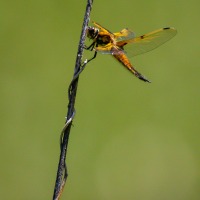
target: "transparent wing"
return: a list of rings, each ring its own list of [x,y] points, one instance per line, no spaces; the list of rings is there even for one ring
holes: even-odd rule
[[[120,41],[125,40],[133,39],[135,36],[134,32],[133,32],[127,28],[126,28],[119,32],[115,33],[110,32],[109,30],[103,27],[99,24],[93,21],[93,24],[101,31],[106,33],[110,35],[116,39],[116,41]]]
[[[99,24],[93,21],[93,23],[99,30],[100,28],[100,31],[113,35],[114,34],[110,32],[110,31],[103,27]]]
[[[149,33],[135,38],[122,40],[118,42],[117,43],[116,45],[122,48],[126,53],[129,57],[135,56],[152,50],[158,47],[166,42],[176,35],[177,32],[176,29],[172,28],[173,27],[169,27],[167,28],[163,28]]]
[[[126,28],[121,31],[117,33],[112,33],[108,30],[102,27],[102,26],[95,22],[93,22],[95,26],[99,28],[99,29],[107,34],[108,34],[117,42],[130,40],[134,38],[135,34],[130,30]],[[113,47],[115,47],[115,49],[118,49],[120,53],[122,52],[126,53],[121,48],[116,45],[110,43],[104,46],[99,46],[94,48],[94,50],[103,54],[113,54]],[[114,53],[115,54],[117,54],[116,50]]]
[[[117,42],[123,41],[126,40],[130,40],[134,38],[135,38],[135,36],[134,32],[133,32],[127,28],[125,29],[124,29],[121,31],[117,33],[114,33],[114,37]]]
[[[126,54],[126,52],[124,50],[117,46],[112,44],[108,44],[110,45],[103,46],[99,46],[94,48],[94,50],[103,54],[111,54],[113,55]]]
[[[113,45],[111,44],[109,44],[105,46],[99,46],[94,48],[94,50],[103,54],[112,54],[112,49]]]

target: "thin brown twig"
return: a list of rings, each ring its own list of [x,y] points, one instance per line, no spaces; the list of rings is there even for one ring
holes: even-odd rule
[[[68,109],[65,126],[64,127],[61,133],[61,140],[60,145],[61,149],[59,162],[58,167],[57,174],[54,191],[53,200],[59,200],[64,188],[67,178],[68,175],[66,161],[66,156],[69,138],[72,122],[75,115],[75,107],[74,109],[75,103],[76,95],[78,84],[79,76],[80,74],[83,70],[87,63],[88,62],[85,62],[81,65],[84,46],[86,36],[86,32],[89,21],[89,18],[92,7],[93,0],[88,0],[87,3],[86,10],[83,23],[81,35],[79,44],[78,49],[75,66],[73,79],[72,80],[69,86],[68,93],[69,98]]]

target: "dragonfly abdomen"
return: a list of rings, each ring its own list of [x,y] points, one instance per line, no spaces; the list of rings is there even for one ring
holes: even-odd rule
[[[149,83],[151,82],[147,79],[135,69],[134,68],[130,62],[127,56],[123,53],[124,54],[120,53],[122,54],[113,54],[114,57],[121,63],[130,71],[137,77],[141,80],[146,81],[144,82],[149,82]]]

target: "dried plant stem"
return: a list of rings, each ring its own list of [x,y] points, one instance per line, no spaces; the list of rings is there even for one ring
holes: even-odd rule
[[[62,193],[67,179],[68,173],[67,174],[66,156],[69,138],[70,131],[73,119],[75,115],[75,107],[74,109],[75,103],[76,95],[78,84],[79,76],[80,74],[83,70],[87,63],[87,62],[82,63],[82,57],[83,53],[87,27],[89,22],[89,18],[92,6],[93,0],[88,0],[87,3],[86,10],[83,23],[81,35],[79,44],[78,49],[75,66],[74,73],[74,75],[71,83],[70,84],[68,92],[69,98],[68,109],[66,122],[61,134],[61,139],[60,148],[61,146],[60,158],[58,166],[57,174],[54,191],[53,200],[57,200],[61,198],[60,197]]]

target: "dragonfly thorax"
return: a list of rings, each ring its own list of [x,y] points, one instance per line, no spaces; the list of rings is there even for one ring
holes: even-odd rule
[[[104,46],[110,43],[113,43],[111,37],[109,35],[99,34],[96,39],[96,43],[99,45]]]

